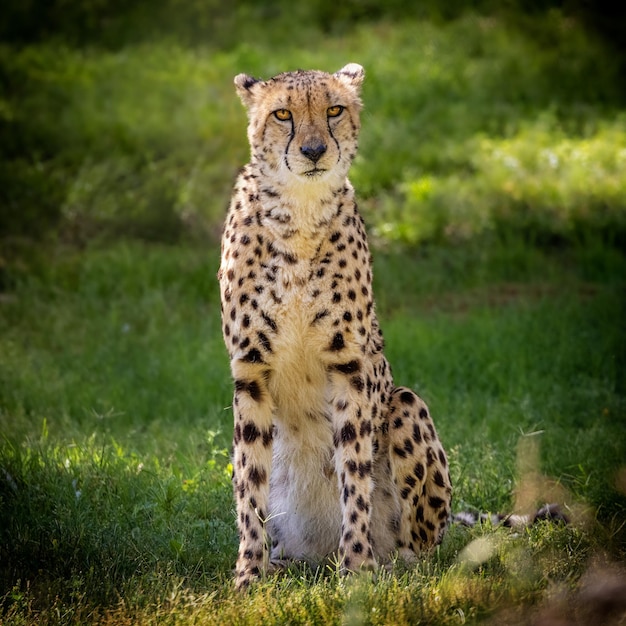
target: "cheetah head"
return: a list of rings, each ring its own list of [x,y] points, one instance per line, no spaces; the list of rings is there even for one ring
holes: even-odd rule
[[[242,73],[235,78],[236,89],[247,110],[249,119],[248,134],[253,161],[278,183],[299,186],[313,182],[336,185],[342,183],[356,154],[360,124],[359,117],[361,107],[360,92],[365,70],[359,65],[352,62],[333,74],[317,71],[297,71],[280,74],[266,81],[256,79]]]

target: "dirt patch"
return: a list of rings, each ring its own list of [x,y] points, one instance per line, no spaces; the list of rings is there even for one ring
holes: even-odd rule
[[[501,283],[461,292],[446,292],[420,299],[417,309],[429,312],[442,312],[462,315],[472,310],[483,308],[494,309],[523,304],[535,304],[547,299],[566,298],[573,298],[584,301],[594,298],[600,291],[599,286],[589,283],[582,283],[575,285],[570,285],[510,283]]]

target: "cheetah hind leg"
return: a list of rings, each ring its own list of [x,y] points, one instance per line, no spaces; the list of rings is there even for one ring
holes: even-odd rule
[[[432,548],[441,541],[450,517],[451,487],[447,458],[437,434],[427,406],[421,398],[407,387],[397,387],[390,396],[388,413],[389,452],[392,477],[398,493],[401,507],[401,517],[398,531],[397,544],[399,558],[412,563],[418,554]]]

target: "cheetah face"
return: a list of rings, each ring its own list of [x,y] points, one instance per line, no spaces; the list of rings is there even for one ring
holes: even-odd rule
[[[311,181],[340,182],[344,179],[356,153],[359,129],[360,89],[364,76],[363,68],[356,64],[349,64],[334,74],[315,71],[300,71],[284,73],[266,81],[257,80],[243,73],[234,78],[238,93],[248,112],[249,121],[248,134],[253,158],[273,180],[288,184],[301,185]]]

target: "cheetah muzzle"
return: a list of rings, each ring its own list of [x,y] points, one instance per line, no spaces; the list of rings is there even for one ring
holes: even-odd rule
[[[409,389],[394,386],[374,308],[371,263],[366,234],[347,175],[357,150],[364,68],[351,63],[332,75],[318,71],[286,72],[264,82],[243,74],[234,78],[237,91],[248,112],[251,158],[237,179],[224,228],[219,276],[224,339],[229,353],[234,385],[233,478],[240,543],[236,569],[236,587],[245,587],[273,562],[297,558],[316,563],[330,556],[336,558],[344,571],[356,571],[389,561],[394,554],[410,559],[440,542],[449,520],[451,491],[447,459],[425,402]]]

